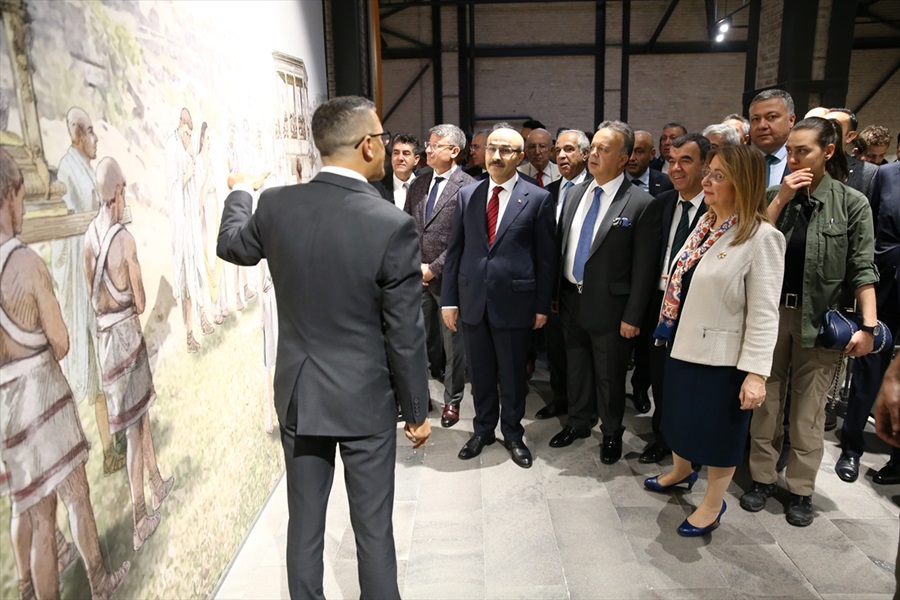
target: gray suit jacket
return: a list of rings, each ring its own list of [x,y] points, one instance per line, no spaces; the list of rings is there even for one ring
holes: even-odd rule
[[[421,275],[415,222],[379,197],[371,184],[331,173],[319,173],[310,183],[269,189],[261,194],[256,212],[251,214],[251,195],[242,191],[232,191],[226,199],[218,240],[217,256],[238,265],[255,265],[260,259],[267,258],[278,303],[279,333],[275,383],[275,406],[281,424],[287,427],[288,406],[295,397],[297,411],[296,434],[318,436],[367,436],[382,432],[396,424],[397,410],[389,378],[389,363],[396,382],[397,396],[407,421],[420,424],[427,416],[428,390],[423,318],[421,310]]]
[[[460,168],[456,168],[445,185],[433,208],[431,218],[425,223],[425,210],[430,186],[434,175],[433,171],[418,177],[410,185],[404,210],[414,218],[418,232],[422,263],[426,263],[435,276],[427,285],[428,289],[439,297],[441,293],[443,271],[450,232],[457,206],[457,194],[460,188],[477,181]]]

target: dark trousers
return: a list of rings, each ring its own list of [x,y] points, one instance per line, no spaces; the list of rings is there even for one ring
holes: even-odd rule
[[[475,412],[474,425],[474,435],[492,436],[499,421],[503,438],[508,442],[522,440],[524,431],[521,421],[524,415],[527,391],[526,368],[531,341],[532,328],[508,329],[499,329],[492,326],[486,312],[481,321],[476,324],[462,323],[468,368],[472,389]]]
[[[452,332],[443,322],[440,297],[425,289],[422,295],[422,306],[426,332],[426,343],[428,350],[430,368],[435,371],[444,370],[444,404],[459,405],[463,397],[465,381],[465,350],[462,331]]]
[[[583,328],[574,317],[576,304],[579,300],[575,286],[564,284],[560,294],[560,311],[567,351],[569,404],[568,425],[578,430],[587,430],[592,427],[594,414],[599,415],[601,432],[604,437],[620,437],[624,430],[623,423],[625,404],[625,386],[628,360],[634,341],[623,338],[617,330],[604,333],[591,332]]]
[[[892,359],[893,346],[887,346],[880,352],[871,354],[851,360],[852,376],[850,394],[848,398],[847,409],[842,428],[842,450],[850,456],[859,457],[865,452],[863,433],[869,415],[875,402],[886,371]],[[883,321],[893,333],[895,345],[900,334],[900,314],[894,297],[895,306],[891,307],[888,301],[879,302],[877,309],[879,320]],[[892,458],[900,458],[900,450],[893,448]]]
[[[664,292],[656,290],[652,297],[651,304],[652,311],[648,314],[642,334],[646,333],[645,346],[647,358],[649,376],[652,390],[654,410],[651,421],[652,430],[657,444],[665,448],[669,448],[661,431],[661,424],[664,411],[664,378],[667,350],[666,346],[657,346],[652,336],[659,319],[659,308],[662,303]],[[633,386],[635,375],[634,374],[631,381]],[[638,352],[635,351],[636,365]]]
[[[350,518],[356,540],[359,584],[362,598],[400,598],[397,580],[396,554],[392,526],[396,448],[396,431],[394,427],[372,436],[352,437],[297,436],[282,425],[281,436],[285,459],[289,517],[288,521],[286,565],[290,597],[294,600],[323,598],[323,557],[326,511],[334,474],[336,447],[340,448],[349,503]],[[296,419],[296,408],[292,401],[287,421],[293,424]]]
[[[546,325],[543,329],[545,337],[547,357],[550,377],[550,384],[553,395],[553,402],[558,412],[567,411],[568,404],[567,383],[567,360],[564,336],[559,314],[551,312]]]

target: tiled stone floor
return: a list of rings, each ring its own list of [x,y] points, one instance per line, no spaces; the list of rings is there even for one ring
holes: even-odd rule
[[[535,421],[533,415],[550,396],[545,371],[539,368],[532,383],[525,420],[526,442],[536,458],[531,470],[517,468],[499,443],[486,448],[479,458],[463,462],[455,456],[472,431],[473,408],[468,388],[459,425],[442,430],[438,412],[432,413],[433,438],[423,450],[413,451],[399,428],[394,519],[400,590],[404,598],[592,598],[741,599],[745,598],[836,599],[890,598],[894,587],[894,562],[898,547],[900,486],[874,486],[870,476],[885,462],[887,449],[870,430],[867,440],[874,451],[864,455],[860,480],[850,485],[839,480],[832,469],[839,453],[834,432],[826,435],[826,451],[813,500],[818,515],[811,526],[801,530],[785,523],[782,504],[772,498],[764,511],[752,515],[740,509],[737,499],[750,482],[747,467],[739,468],[726,499],[728,506],[720,528],[707,538],[681,539],[674,531],[705,492],[705,470],[693,491],[662,495],[643,490],[642,478],[660,472],[658,465],[642,465],[636,460],[650,436],[650,417],[627,409],[623,459],[610,467],[599,462],[599,432],[564,449],[551,449],[546,444],[560,428],[560,421]],[[285,547],[287,513],[285,485],[282,478],[213,596],[218,599],[287,598]],[[358,599],[355,547],[339,464],[329,505],[325,545],[325,597]],[[432,398],[442,398],[442,386],[432,380]]]

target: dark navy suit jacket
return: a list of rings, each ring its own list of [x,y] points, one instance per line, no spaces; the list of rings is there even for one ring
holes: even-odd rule
[[[477,324],[487,315],[493,327],[501,329],[528,328],[533,326],[536,314],[549,315],[557,268],[558,254],[555,238],[555,217],[552,198],[549,192],[525,181],[520,173],[499,224],[493,244],[488,245],[486,216],[490,179],[461,188],[458,195],[458,203],[445,261],[442,302],[443,306],[457,306],[463,323]]]

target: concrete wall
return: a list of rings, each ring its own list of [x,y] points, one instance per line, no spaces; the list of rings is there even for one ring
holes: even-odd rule
[[[604,93],[604,118],[620,117],[622,14],[622,2],[607,3],[605,81],[595,82],[593,56],[567,57],[480,58],[475,61],[475,116],[534,117],[544,122],[552,131],[561,126],[593,128],[595,94]],[[700,54],[668,54],[634,55],[630,58],[628,120],[632,125],[658,133],[665,121],[678,120],[694,131],[719,120],[727,113],[740,111],[744,84],[745,54],[712,52]],[[541,4],[476,6],[475,44],[593,44],[595,23],[594,3],[564,2]],[[756,88],[777,84],[783,0],[762,0]],[[432,72],[430,68],[385,124],[390,131],[421,134],[434,124]],[[441,14],[444,121],[459,122],[457,15],[455,7],[444,7]],[[896,63],[898,51],[874,50],[853,53],[847,104],[854,107]],[[698,41],[707,39],[704,0],[681,0],[665,28],[658,42]],[[895,134],[900,124],[896,103],[900,75],[896,75],[860,113],[860,125],[875,123],[887,125]],[[384,107],[389,109],[428,60],[383,60]],[[669,4],[668,0],[632,0],[630,38],[632,44],[648,42]],[[382,25],[429,45],[431,41],[431,8],[407,9],[382,21]],[[827,27],[829,0],[822,0],[819,15],[809,21],[819,29]],[[413,47],[409,43],[387,34],[383,35],[391,47]],[[826,36],[817,36],[816,56],[823,60]],[[728,33],[729,39],[744,39],[747,29],[737,28]],[[735,17],[738,24],[747,23],[747,10]],[[824,65],[814,63],[814,76],[819,75]],[[856,35],[879,34],[866,29]]]

